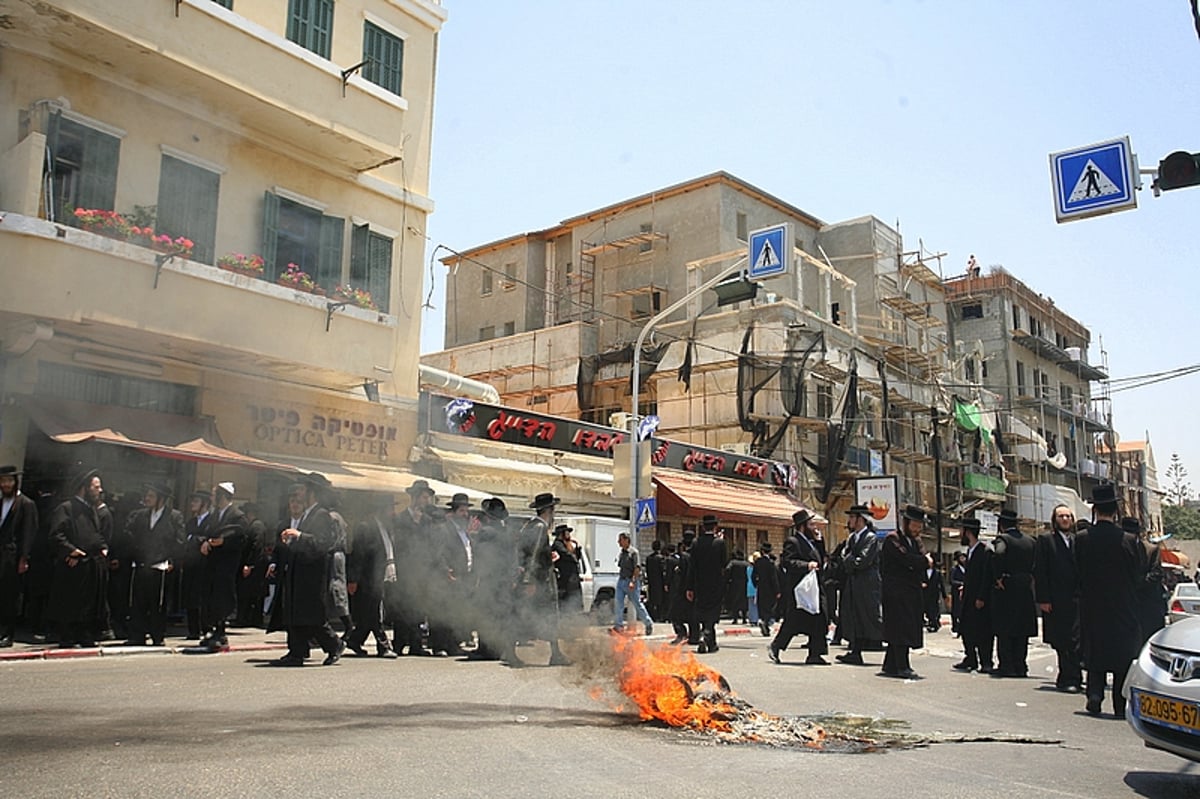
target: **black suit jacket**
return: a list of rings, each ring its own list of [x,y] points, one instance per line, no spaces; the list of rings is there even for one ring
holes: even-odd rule
[[[14,562],[20,557],[29,557],[38,530],[38,517],[36,505],[32,500],[19,492],[15,494],[13,504],[8,515],[0,525],[0,563]]]
[[[1069,645],[1078,639],[1078,576],[1073,552],[1055,530],[1041,534],[1036,538],[1034,577],[1036,601],[1040,604],[1050,603],[1051,609],[1050,613],[1043,612],[1043,640],[1050,645]]]

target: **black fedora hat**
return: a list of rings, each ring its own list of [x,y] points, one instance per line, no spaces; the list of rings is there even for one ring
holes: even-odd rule
[[[466,493],[459,492],[454,494],[447,505],[448,509],[453,510],[462,507],[471,507],[471,501]]]
[[[554,528],[553,535],[556,537],[561,535],[565,533],[573,532],[573,528],[568,525],[564,524],[559,524]]]
[[[717,516],[713,514],[706,514],[702,517],[701,526],[706,530],[711,530],[715,528],[719,525],[719,520]]]
[[[91,481],[94,478],[100,476],[100,470],[94,468],[81,471],[74,476],[70,484],[73,491],[78,491]]]
[[[547,492],[536,495],[533,501],[529,504],[529,508],[539,512],[548,508],[556,506],[562,502],[560,498],[555,497],[552,493]]]
[[[331,482],[321,472],[311,472],[301,477],[300,482],[313,488],[318,490],[332,488]]]
[[[1100,483],[1092,489],[1090,502],[1093,504],[1112,504],[1118,502],[1115,485],[1111,483]]]
[[[196,489],[189,494],[189,499],[193,498],[202,500],[206,502],[211,501],[211,491],[204,489]]]
[[[974,518],[968,517],[962,519],[958,522],[958,526],[965,531],[972,531],[977,534],[981,531],[981,520]]]
[[[859,515],[864,517],[868,517],[871,515],[868,507],[860,503],[850,506],[846,511],[846,515]]]
[[[152,491],[160,498],[168,498],[173,497],[174,493],[170,485],[163,481],[146,482],[143,490]]]
[[[411,496],[415,496],[423,494],[430,496],[435,496],[436,492],[432,489],[427,481],[423,479],[417,479],[409,486],[404,491]]]
[[[904,519],[919,522],[923,524],[927,523],[928,517],[926,511],[918,506],[909,504],[911,505],[906,505],[902,515]]]
[[[768,541],[764,541],[759,548],[760,552],[765,553],[770,553],[772,550],[772,544]]]
[[[1119,523],[1123,531],[1129,533],[1136,535],[1140,535],[1143,531],[1141,523],[1136,517],[1128,516],[1124,516]]]
[[[998,521],[1002,524],[1006,523],[1013,525],[1017,523],[1019,518],[1015,510],[1005,507],[1000,510],[998,514]]]
[[[0,467],[0,477],[6,476],[17,477],[21,476],[22,472],[14,465],[4,465]]]
[[[690,530],[685,530],[682,534],[681,540],[685,543],[689,543],[694,541],[696,537],[696,531],[688,529]]]
[[[492,497],[482,501],[481,506],[482,510],[490,517],[496,519],[503,520],[507,518],[509,514],[505,504],[500,498]]]
[[[803,508],[792,514],[792,522],[795,527],[800,527],[815,518],[813,514],[807,509]]]

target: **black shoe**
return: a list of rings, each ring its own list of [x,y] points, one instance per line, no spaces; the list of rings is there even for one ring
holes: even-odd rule
[[[697,650],[697,654],[705,654],[709,652],[709,648],[706,642],[702,642],[698,644]]]
[[[835,658],[838,662],[849,665],[865,665],[865,664],[860,653],[849,653],[849,652],[837,656]]]
[[[644,626],[644,633],[647,637],[652,635],[653,631],[653,626],[651,622],[647,621]]]
[[[153,646],[158,647],[163,647],[164,643],[163,639],[155,639],[152,643]]]
[[[1073,684],[1069,685],[1059,686],[1058,689],[1061,692],[1071,694],[1078,694],[1082,692],[1082,686]]]
[[[709,653],[713,653],[717,652],[720,648],[718,644],[714,641],[708,645],[708,649]]]
[[[684,643],[686,640],[686,636],[677,635],[670,641],[670,645],[678,645]]]
[[[989,665],[982,665],[978,668],[979,674],[990,674],[994,672],[993,666]]]
[[[953,669],[958,671],[969,672],[973,671],[977,669],[976,665],[965,660],[952,665]]]
[[[573,661],[572,661],[560,652],[552,655],[549,661],[548,665],[553,666],[569,666],[573,664]]]
[[[377,651],[376,657],[386,659],[397,659],[399,656],[395,651],[389,648],[390,649],[381,649]]]
[[[335,650],[327,655],[322,664],[324,666],[331,666],[336,664],[344,653],[346,649],[346,642],[342,639],[338,639]]]
[[[290,655],[285,655],[275,660],[269,661],[269,665],[275,667],[303,667],[305,663],[304,659]]]
[[[779,664],[781,663],[780,652],[773,644],[768,646],[767,654],[769,658],[773,663]]]
[[[129,639],[122,642],[121,646],[132,647],[136,647],[145,646],[145,640],[143,639],[141,640]]]
[[[1088,698],[1085,709],[1088,714],[1094,716],[1099,716],[1101,712],[1102,700],[1098,698]]]
[[[502,662],[507,666],[511,668],[523,668],[528,664],[513,652],[507,655],[502,657]]]
[[[5,635],[0,638],[0,648],[9,648],[13,646],[13,639],[12,635]]]
[[[347,640],[343,639],[342,640],[344,647],[354,654],[357,657],[367,657],[369,656],[366,650],[361,645],[353,643]]]
[[[820,655],[819,655],[809,656],[805,661],[805,665],[822,665],[826,666],[831,664]]]

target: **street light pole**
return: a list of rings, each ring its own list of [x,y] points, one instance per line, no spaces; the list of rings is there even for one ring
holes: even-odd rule
[[[644,325],[634,345],[632,366],[631,411],[629,423],[631,476],[629,516],[629,528],[631,541],[637,542],[637,506],[639,482],[639,442],[637,437],[639,420],[639,401],[641,352],[647,335],[663,320],[694,298],[741,269],[748,260],[748,255],[739,258],[712,278],[695,288],[654,316]]]

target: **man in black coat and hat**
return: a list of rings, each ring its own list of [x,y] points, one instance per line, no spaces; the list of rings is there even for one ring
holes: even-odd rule
[[[1033,573],[1035,554],[1034,540],[1020,531],[1017,512],[1005,507],[998,515],[999,532],[993,544],[992,569],[992,625],[996,640],[998,667],[992,676],[1022,678],[1028,676],[1027,654],[1029,638],[1037,634],[1037,611],[1033,585]]]
[[[1049,530],[1036,538],[1034,579],[1036,598],[1042,617],[1043,640],[1056,651],[1058,666],[1056,689],[1067,693],[1081,693],[1083,682],[1080,654],[1079,606],[1078,601],[1078,577],[1073,549],[1074,541],[1075,516],[1070,507],[1059,504],[1052,509]]]
[[[0,648],[12,647],[16,624],[20,606],[22,576],[28,569],[28,553],[32,547],[38,528],[38,517],[36,504],[20,492],[21,472],[13,465],[0,466]]]
[[[50,539],[55,569],[48,614],[60,626],[59,646],[65,648],[94,646],[96,630],[104,623],[108,565],[107,560],[108,544],[101,531],[101,523],[96,511],[103,490],[99,470],[92,469],[77,475],[70,484],[74,496],[56,507],[50,519]]]
[[[185,537],[184,521],[181,513],[171,507],[172,491],[168,484],[159,482],[146,485],[143,497],[143,507],[130,515],[126,525],[126,533],[131,543],[131,592],[128,645],[143,646],[148,635],[154,646],[163,646],[166,628],[168,574],[173,571]]]
[[[656,539],[652,544],[651,554],[646,557],[644,565],[648,595],[646,606],[651,618],[657,622],[665,621],[667,614],[666,602],[665,559],[662,550],[662,542]]]
[[[697,651],[701,654],[718,651],[715,627],[720,618],[724,585],[724,569],[727,558],[726,544],[723,536],[717,536],[719,521],[714,514],[703,515],[699,534],[691,550],[690,565],[687,578],[687,593],[689,600],[693,602],[696,622],[699,626],[700,640]]]
[[[554,567],[550,538],[554,524],[555,510],[561,500],[550,493],[540,493],[528,506],[536,515],[526,522],[518,536],[519,592],[518,603],[524,614],[526,629],[530,630],[533,636],[549,643],[551,651],[549,666],[570,665],[571,661],[561,651],[558,640],[559,632],[557,576]],[[525,665],[515,654],[515,641],[507,641],[502,660],[512,668]]]
[[[847,641],[848,651],[836,657],[839,662],[852,665],[864,665],[862,650],[877,648],[884,637],[881,610],[880,543],[875,530],[869,521],[870,511],[865,505],[855,504],[846,510],[848,537],[842,548],[841,567],[844,581],[839,602],[839,619],[841,633]]]
[[[799,634],[807,635],[807,657],[805,663],[809,665],[829,665],[823,656],[827,653],[828,618],[821,604],[821,572],[825,557],[820,536],[813,524],[813,516],[806,508],[793,514],[793,531],[785,540],[779,563],[780,583],[778,587],[783,614],[783,621],[774,639],[768,647],[768,657],[775,663],[781,663],[781,653],[786,650],[792,639]],[[810,574],[814,575],[818,600],[817,611],[813,612],[799,606],[795,594],[797,586]]]
[[[991,621],[991,561],[992,551],[987,543],[980,541],[981,521],[975,518],[963,518],[959,523],[962,530],[961,545],[966,548],[967,559],[963,583],[959,629],[965,655],[962,661],[953,665],[954,670],[967,672],[978,670],[982,673],[991,673],[993,665],[994,637]]]
[[[228,648],[226,629],[227,618],[237,609],[237,586],[241,573],[247,525],[244,513],[233,505],[235,487],[232,482],[221,482],[213,490],[214,506],[204,525],[199,550],[202,559],[201,624],[204,634],[198,646],[215,651]]]
[[[515,607],[514,584],[517,578],[516,549],[512,533],[507,523],[509,516],[505,503],[500,498],[492,497],[481,502],[482,515],[474,549],[474,586],[472,592],[479,641],[477,648],[467,655],[469,660],[499,660],[506,651],[514,657],[513,643],[519,635],[512,619]]]
[[[887,647],[880,675],[895,678],[912,679],[918,676],[910,666],[910,649],[923,647],[923,585],[928,561],[924,553],[921,538],[927,519],[926,511],[914,505],[906,505],[900,521],[900,529],[889,532],[882,543],[880,558],[881,562],[883,639]]]
[[[294,667],[303,666],[310,652],[310,641],[315,640],[326,654],[323,665],[335,665],[345,649],[345,642],[335,634],[328,620],[327,599],[329,588],[328,557],[337,543],[337,534],[330,513],[318,503],[318,492],[329,483],[322,475],[314,473],[290,487],[288,495],[288,511],[290,515],[280,536],[271,573],[280,573],[279,586],[281,593],[281,620],[287,631],[288,654],[270,663],[275,666]]]
[[[756,598],[760,631],[765,638],[769,636],[781,598],[780,576],[772,551],[772,544],[765,540],[760,546],[760,556],[754,560],[751,578],[756,588]],[[793,520],[794,524],[796,520],[795,514]]]
[[[1112,696],[1114,715],[1124,718],[1126,704],[1122,691],[1128,665],[1138,654],[1140,632],[1136,607],[1136,591],[1143,560],[1136,537],[1122,530],[1117,521],[1119,507],[1114,485],[1104,482],[1092,490],[1093,522],[1090,528],[1076,534],[1075,555],[1079,578],[1081,638],[1083,658],[1086,668],[1086,711],[1092,715],[1100,715],[1109,673],[1113,676]]]
[[[409,497],[408,507],[396,514],[392,526],[393,551],[397,567],[397,581],[388,585],[385,590],[385,604],[386,616],[393,629],[392,649],[398,654],[430,656],[434,653],[426,648],[422,629],[429,603],[428,594],[430,581],[429,528],[432,524],[431,513],[436,493],[425,479],[416,479],[405,491]]]
[[[204,560],[199,551],[205,537],[205,529],[212,499],[211,491],[195,490],[189,497],[188,517],[185,523],[185,541],[179,559],[177,575],[179,586],[179,608],[185,611],[189,639],[200,639],[202,630],[201,615],[201,598],[203,590],[203,572]]]
[[[345,636],[347,648],[361,658],[369,655],[363,647],[369,633],[373,637],[378,658],[393,659],[397,657],[384,630],[384,597],[387,586],[397,580],[397,569],[391,534],[393,499],[389,494],[373,496],[371,515],[355,526],[352,535],[352,543],[347,561],[347,586],[353,623],[351,631]]]
[[[698,644],[700,639],[694,620],[694,603],[688,596],[688,577],[691,567],[690,550],[696,536],[693,531],[685,531],[681,541],[668,562],[668,583],[669,617],[676,635],[670,643],[676,645],[686,643],[690,645]]]

